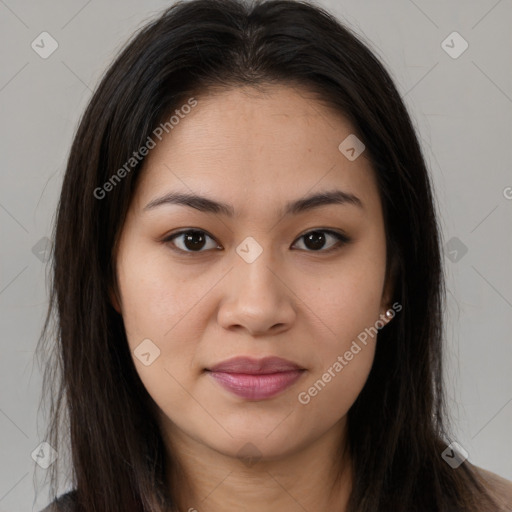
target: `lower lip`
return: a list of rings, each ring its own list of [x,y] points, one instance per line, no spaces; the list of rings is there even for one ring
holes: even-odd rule
[[[240,397],[251,400],[260,400],[270,398],[279,394],[289,387],[300,378],[304,370],[294,370],[290,371],[268,374],[248,374],[217,372],[213,372],[209,371],[208,373],[227,390]]]

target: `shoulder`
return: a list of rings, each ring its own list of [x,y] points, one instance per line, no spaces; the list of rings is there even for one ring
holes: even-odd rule
[[[484,486],[498,503],[503,508],[499,510],[507,511],[512,511],[512,482],[496,474],[482,468],[473,465],[472,468],[479,478]]]
[[[51,503],[39,512],[74,512],[75,508],[76,496],[76,490],[72,490],[62,495]]]

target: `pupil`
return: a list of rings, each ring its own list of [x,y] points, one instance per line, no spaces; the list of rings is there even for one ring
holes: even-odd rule
[[[321,249],[323,246],[325,242],[325,237],[323,233],[322,232],[318,232],[314,231],[316,232],[312,232],[306,236],[305,243],[310,249]],[[312,244],[308,244],[308,242],[312,242]]]
[[[188,250],[201,249],[204,244],[204,236],[199,232],[191,232],[186,234],[184,242]]]
[[[188,250],[197,250],[202,248],[204,244],[205,238],[201,232],[190,232],[185,234],[185,244]],[[321,232],[314,231],[305,236],[305,244],[311,249],[317,250],[322,248],[325,243],[325,235]]]

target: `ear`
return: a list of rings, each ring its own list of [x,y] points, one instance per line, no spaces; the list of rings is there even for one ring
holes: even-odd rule
[[[393,286],[392,280],[388,277],[385,284],[381,301],[381,308],[384,314],[391,306],[391,300],[393,293]]]
[[[122,315],[122,311],[120,295],[118,291],[119,290],[117,278],[117,267],[115,262],[117,262],[117,256],[119,240],[116,236],[113,247],[112,252],[113,268],[108,280],[108,294],[112,307],[116,310],[118,314]]]
[[[116,311],[121,315],[122,313],[121,302],[117,292],[117,287],[114,285],[109,285],[108,293],[111,304]]]
[[[393,258],[387,273],[384,286],[381,303],[381,307],[384,313],[391,307],[393,295],[394,295],[396,279],[398,274],[398,263],[396,258],[397,257]]]

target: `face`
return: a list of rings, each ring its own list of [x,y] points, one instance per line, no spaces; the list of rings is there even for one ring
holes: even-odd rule
[[[373,171],[364,152],[356,159],[338,146],[355,131],[345,119],[314,100],[307,92],[281,86],[269,86],[264,94],[250,89],[235,89],[197,98],[197,105],[149,152],[115,253],[118,289],[112,303],[122,315],[133,360],[144,385],[158,407],[160,425],[172,439],[193,440],[226,455],[235,456],[246,443],[252,443],[263,457],[278,458],[313,443],[330,430],[343,428],[347,413],[365,383],[373,361],[376,337],[368,329],[382,326],[389,293],[385,280],[386,239],[380,198]],[[213,366],[239,355],[255,359],[254,365],[213,370]],[[224,209],[204,201],[159,200],[172,193],[201,196],[226,205]],[[260,358],[279,357],[297,366],[260,366]],[[310,197],[338,191],[337,200],[306,201]]]

